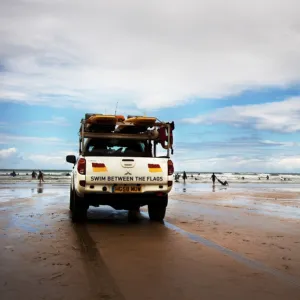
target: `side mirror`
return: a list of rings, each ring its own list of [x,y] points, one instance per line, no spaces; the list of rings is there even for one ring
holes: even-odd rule
[[[76,161],[76,157],[73,155],[69,155],[67,156],[66,157],[66,161],[69,163],[71,163],[75,165]]]

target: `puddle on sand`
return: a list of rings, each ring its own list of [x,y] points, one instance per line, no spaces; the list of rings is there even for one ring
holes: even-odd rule
[[[15,199],[22,198],[28,198],[32,196],[35,192],[34,193],[34,189],[1,189],[1,193],[0,202],[6,202],[11,201]]]
[[[300,200],[294,200],[299,202],[299,207],[290,206],[273,203],[268,202],[264,202],[263,199],[256,200],[242,197],[239,197],[232,200],[221,200],[213,201],[213,203],[221,205],[227,205],[238,206],[246,212],[253,212],[259,214],[284,218],[300,219]]]
[[[0,203],[11,201],[22,198],[30,198],[34,196],[42,195],[47,194],[47,196],[53,194],[57,195],[58,194],[63,194],[67,193],[69,187],[68,185],[62,186],[63,185],[57,186],[49,184],[41,184],[37,183],[35,184],[31,183],[27,184],[22,184],[9,185],[5,184],[0,184],[1,197],[0,198]]]
[[[47,212],[47,205],[52,204],[56,205],[54,199],[61,202],[68,198],[69,193],[68,186],[55,186],[48,184],[42,184],[36,183],[34,184],[23,184],[7,185],[1,184],[0,187],[1,194],[0,203],[3,203],[1,207],[4,211],[7,209],[13,209],[17,207],[13,205],[15,200],[16,205],[21,205],[23,208],[20,214],[13,212],[9,222],[5,228],[18,229],[25,232],[36,233],[44,230],[45,220],[43,214]],[[16,200],[27,198],[32,205],[24,205],[24,203]]]

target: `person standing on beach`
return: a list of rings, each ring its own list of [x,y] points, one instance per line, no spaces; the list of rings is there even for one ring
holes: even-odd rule
[[[187,178],[186,172],[184,170],[183,175],[183,179],[185,184],[185,181]]]
[[[213,184],[214,185],[215,185],[216,175],[213,173],[211,177]]]
[[[38,176],[39,183],[41,183],[42,180],[44,182],[43,174],[40,170]]]

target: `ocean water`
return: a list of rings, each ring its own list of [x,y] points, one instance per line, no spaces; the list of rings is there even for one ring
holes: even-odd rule
[[[254,173],[235,173],[225,172],[223,173],[215,173],[217,177],[223,181],[226,180],[230,183],[259,183],[266,184],[270,183],[291,184],[295,183],[298,184],[300,183],[300,173]],[[32,170],[14,170],[18,175],[15,177],[10,176],[10,174],[13,170],[6,170],[0,169],[0,183],[27,182],[37,182],[37,179],[32,179],[31,176]],[[45,183],[69,183],[71,170],[43,170]],[[187,172],[188,179],[187,180],[188,183],[211,183],[211,178],[212,173],[204,172],[205,173],[197,172]],[[182,177],[182,172],[175,172],[175,174],[181,175],[179,182],[183,182]],[[269,176],[269,180],[266,179],[267,175]]]
[[[278,183],[283,183],[281,184],[289,183],[287,184],[295,183],[300,184],[300,173],[254,173],[256,172],[250,173],[233,173],[227,172],[221,173],[214,173],[219,179],[223,181],[227,180],[230,183],[256,183],[260,184],[260,183],[264,184],[273,183],[271,184]],[[211,177],[212,173],[204,172],[205,173],[197,172],[187,172],[187,182],[192,183],[211,183]],[[174,173],[181,175],[179,182],[182,182],[182,172]],[[269,179],[266,177],[269,176]]]
[[[31,175],[33,170],[27,170],[21,169],[23,170],[14,169],[14,172],[18,175],[14,177],[9,174],[13,171],[13,170],[0,169],[0,183],[10,183],[31,182],[39,182],[38,178],[34,179],[33,180]],[[42,170],[44,177],[45,183],[70,183],[70,178],[71,170]],[[37,170],[36,173],[38,173]]]

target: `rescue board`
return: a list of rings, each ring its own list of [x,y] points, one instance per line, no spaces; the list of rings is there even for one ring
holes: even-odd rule
[[[112,115],[92,114],[93,115],[87,114],[86,117],[86,127],[89,131],[98,132],[110,132],[114,131],[117,122],[122,122],[125,120],[124,116],[120,115]]]
[[[157,119],[155,118],[157,117],[152,117],[134,116],[128,116],[128,117],[125,121],[125,123],[129,123],[133,124],[133,126],[119,125],[117,129],[117,131],[127,133],[135,133],[142,132],[146,131],[148,127],[153,127]]]
[[[144,126],[151,127],[155,124],[156,120],[156,117],[151,117],[133,116],[129,116],[126,120],[126,122],[128,122],[132,123],[137,126]]]
[[[86,123],[91,124],[99,124],[112,125],[116,125],[117,120],[116,116],[112,115],[101,115],[97,114],[89,117],[86,121]]]

